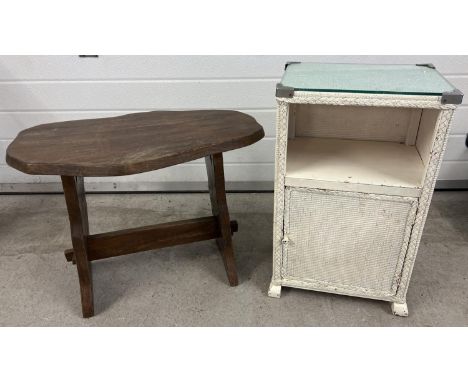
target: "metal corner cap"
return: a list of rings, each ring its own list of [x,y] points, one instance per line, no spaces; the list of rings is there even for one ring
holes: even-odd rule
[[[279,83],[276,86],[276,97],[283,98],[292,98],[294,95],[294,88],[282,85],[283,84]]]
[[[421,64],[416,64],[416,66],[422,66],[427,67],[432,69],[436,69],[435,65],[431,63],[423,63]]]
[[[301,64],[301,62],[295,61],[288,61],[285,63],[284,70],[286,70],[289,65],[296,64]]]
[[[443,104],[460,104],[462,103],[464,94],[458,89],[454,89],[454,90],[450,92],[446,92],[442,93],[441,102]]]

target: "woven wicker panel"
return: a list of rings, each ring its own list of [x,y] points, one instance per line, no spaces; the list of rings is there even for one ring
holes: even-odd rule
[[[298,137],[302,136],[307,137],[332,138],[400,142],[405,142],[407,132],[412,120],[413,111],[420,111],[420,109],[381,107],[342,106],[326,105],[314,105],[300,104],[296,106],[296,120],[295,135]]]
[[[283,277],[287,278],[318,281],[344,288],[363,288],[371,292],[388,295],[395,294],[397,290],[415,211],[416,199],[410,198],[369,195],[357,193],[305,189],[301,188],[287,188],[286,193],[285,235],[284,254],[282,270]]]

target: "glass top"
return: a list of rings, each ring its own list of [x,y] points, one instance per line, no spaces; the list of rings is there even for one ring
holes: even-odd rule
[[[298,63],[288,65],[281,81],[281,85],[304,91],[340,92],[363,93],[396,94],[429,95],[440,95],[445,92],[451,92],[456,89],[436,70],[425,66],[409,65],[386,65],[364,64],[332,64],[310,63]]]

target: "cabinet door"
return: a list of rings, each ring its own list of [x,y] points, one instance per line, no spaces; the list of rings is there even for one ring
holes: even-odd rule
[[[286,187],[285,216],[283,247],[282,278],[315,283],[325,287],[336,288],[336,291],[363,291],[379,296],[395,296],[398,287],[417,206],[417,198],[375,195],[347,192]]]

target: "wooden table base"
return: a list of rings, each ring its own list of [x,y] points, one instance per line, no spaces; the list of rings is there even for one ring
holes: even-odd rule
[[[84,188],[83,177],[69,176],[61,176],[69,216],[73,249],[65,250],[66,259],[76,264],[79,278],[83,317],[87,318],[94,315],[92,275],[91,261],[98,260],[148,250],[212,239],[216,240],[221,253],[229,282],[231,286],[238,285],[238,280],[232,244],[232,234],[237,231],[237,222],[230,221],[225,192],[225,184],[222,152],[205,157],[208,176],[208,180],[213,216],[161,224],[91,235],[89,234],[87,208]]]

